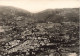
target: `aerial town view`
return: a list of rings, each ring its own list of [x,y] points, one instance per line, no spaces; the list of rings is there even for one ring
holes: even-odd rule
[[[27,11],[17,8],[13,7],[0,6],[0,56],[69,56],[71,54],[75,54],[73,55],[78,56],[79,54],[79,8],[70,8],[56,9],[52,10],[54,9],[49,9],[36,13],[31,13]]]
[[[80,48],[79,47],[79,39],[80,34],[79,29],[80,20],[79,22],[80,13],[79,15],[80,4],[78,0],[0,0],[0,56],[78,56],[80,55],[79,52]]]

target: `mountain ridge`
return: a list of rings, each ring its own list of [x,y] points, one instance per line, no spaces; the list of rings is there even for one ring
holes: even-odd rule
[[[10,20],[14,21],[14,20],[18,21],[15,19],[20,18],[18,20],[24,19],[25,20],[21,22],[24,22],[25,21],[29,23],[34,22],[46,22],[51,21],[49,22],[54,22],[57,23],[55,22],[59,23],[63,21],[64,23],[65,22],[70,21],[74,22],[78,22],[79,20],[79,8],[70,8],[56,9],[47,9],[37,13],[32,13],[26,10],[20,9],[15,7],[11,7],[10,5],[10,7],[6,6],[0,6],[0,19],[4,19],[4,21]],[[61,21],[58,20],[63,20]]]

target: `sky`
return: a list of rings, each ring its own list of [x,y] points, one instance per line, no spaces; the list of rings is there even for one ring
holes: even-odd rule
[[[31,12],[35,12],[33,13],[38,12],[46,9],[50,9],[63,8],[71,8],[80,7],[79,1],[80,2],[79,0],[0,0],[0,5],[11,6],[12,6],[20,8],[27,10]]]

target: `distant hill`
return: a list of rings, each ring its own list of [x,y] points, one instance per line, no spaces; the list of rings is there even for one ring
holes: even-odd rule
[[[18,21],[22,21],[19,23],[23,23],[25,20],[26,18],[27,22],[29,18],[29,21],[31,17],[31,13],[25,10],[13,7],[7,6],[0,6],[0,24],[6,24],[6,25],[10,24],[14,22],[14,23],[17,22],[18,24]]]
[[[70,21],[71,22],[79,22],[79,8],[69,8],[65,9],[67,8],[61,9],[49,9],[36,13],[32,13],[25,10],[13,7],[7,6],[0,6],[0,20],[1,22],[0,23],[1,25],[3,21],[4,23],[3,24],[7,24],[5,25],[10,24],[13,22],[17,22],[17,24],[19,24],[20,26],[20,24],[24,22],[25,25],[25,23],[29,23],[36,22],[38,23],[43,22],[52,22],[57,23]],[[20,21],[21,22],[19,22],[19,21]],[[23,25],[23,24],[22,24],[22,25]]]
[[[56,22],[54,23],[59,22],[69,22],[67,21],[74,22],[78,22],[79,20],[79,8],[65,8],[63,9],[48,9],[35,14],[35,17],[38,21],[43,22],[49,22],[47,21]]]
[[[16,16],[14,15],[19,16],[29,16],[30,14],[30,12],[19,8],[8,6],[0,6],[0,16],[1,14],[4,15],[11,15],[11,16],[13,15]]]

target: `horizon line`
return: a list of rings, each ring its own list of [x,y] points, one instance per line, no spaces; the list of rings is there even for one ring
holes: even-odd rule
[[[22,8],[14,6],[12,6],[0,5],[0,7],[12,7],[17,9],[21,9],[27,11],[31,13],[37,13],[47,10],[52,10],[63,9],[71,9],[76,8],[80,8],[80,7],[75,7],[69,8],[71,7],[65,8],[47,8],[39,11],[33,12],[32,12],[29,10]]]

